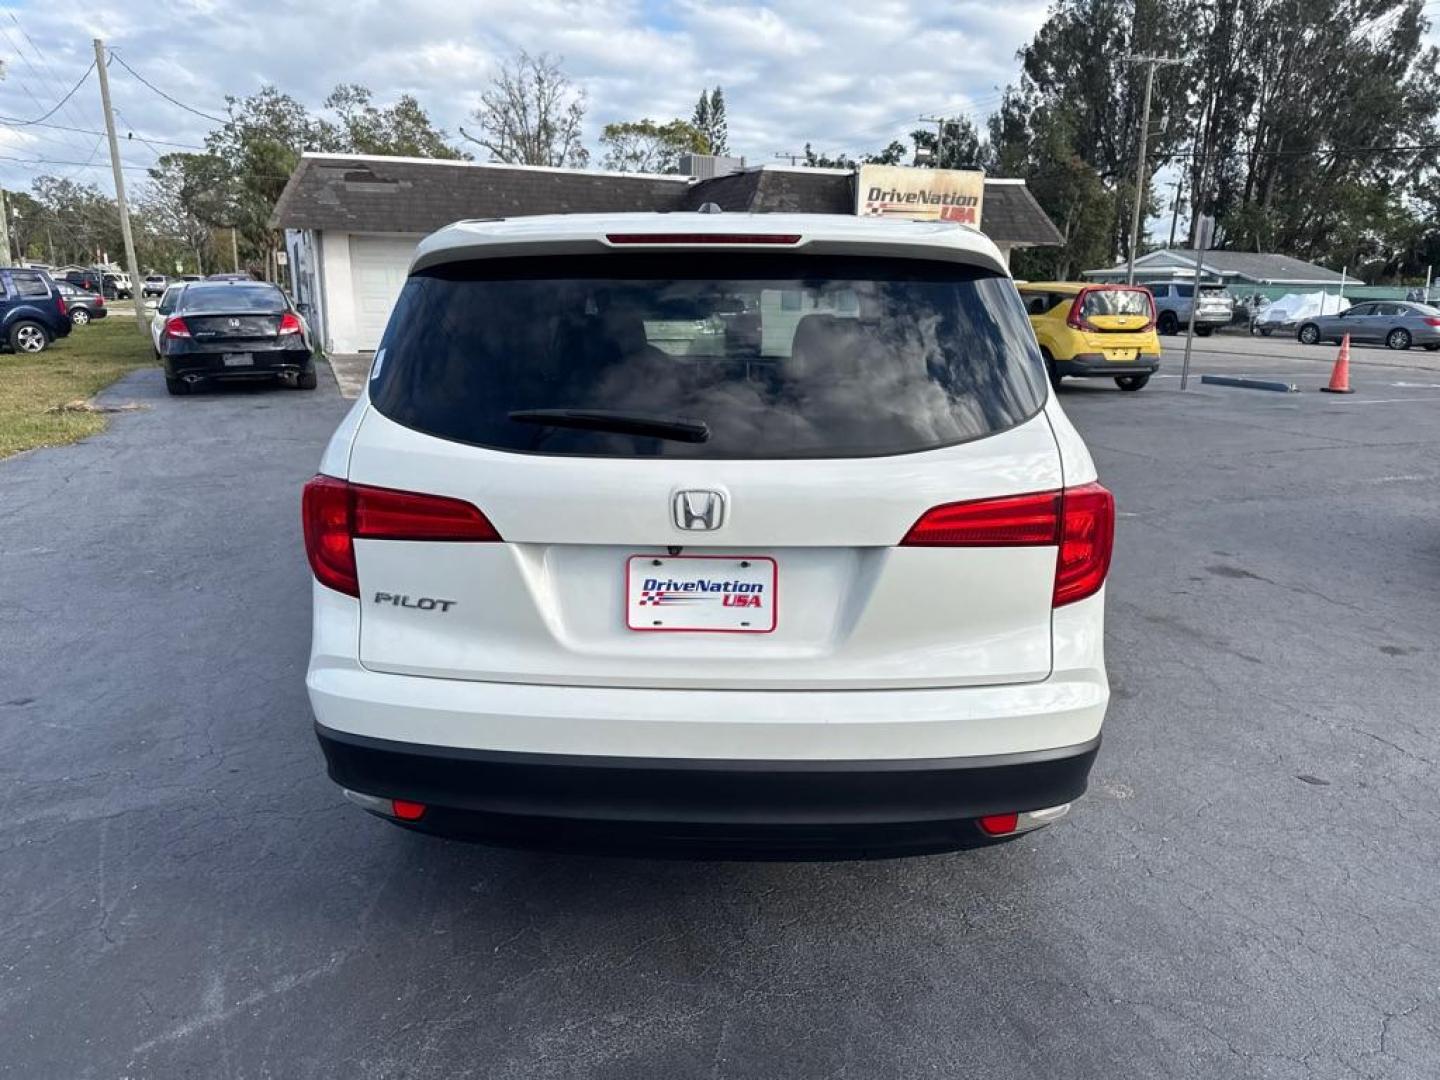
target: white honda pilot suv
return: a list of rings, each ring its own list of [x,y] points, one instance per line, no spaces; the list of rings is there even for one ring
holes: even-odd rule
[[[1086,786],[1109,696],[1103,657],[1103,589],[1111,556],[1114,510],[1087,451],[1051,393],[1024,307],[996,247],[968,226],[825,216],[699,213],[552,216],[456,223],[421,242],[362,395],[332,439],[303,498],[304,537],[316,581],[308,687],[330,775],[358,805],[414,830],[499,843],[619,851],[667,849],[740,857],[868,856],[946,850],[1006,840],[1060,817]]]

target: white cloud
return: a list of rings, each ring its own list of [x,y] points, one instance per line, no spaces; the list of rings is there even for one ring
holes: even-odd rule
[[[0,12],[0,52],[8,74],[0,84],[0,115],[31,118],[78,78],[93,56],[89,38],[99,35],[156,86],[203,111],[222,114],[226,95],[245,96],[269,81],[314,109],[337,82],[363,82],[382,103],[409,91],[453,136],[499,61],[521,48],[564,55],[566,71],[588,94],[587,135],[592,146],[603,124],[622,119],[687,117],[702,87],[725,86],[732,151],[758,162],[810,142],[820,150],[863,153],[909,133],[922,113],[986,112],[1016,73],[1014,55],[1044,19],[1045,0],[1020,0],[1001,6],[970,1],[948,6],[911,0],[774,0],[764,2],[685,0],[325,0],[149,0],[141,6],[56,5],[46,0],[21,0],[14,21]],[[113,91],[124,125],[152,138],[199,144],[211,124],[166,102],[112,64]],[[0,129],[0,154],[84,161],[94,147],[94,136],[48,129]],[[93,77],[54,122],[99,130],[98,94]],[[24,188],[39,170],[0,159],[0,184]],[[152,162],[155,153],[131,141],[123,156],[140,166]],[[108,169],[81,170],[108,189]]]

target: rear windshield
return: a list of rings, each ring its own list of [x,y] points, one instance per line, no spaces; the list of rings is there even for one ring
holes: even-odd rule
[[[206,286],[187,289],[183,297],[183,309],[185,313],[265,314],[278,314],[285,310],[284,296],[278,288],[270,285],[257,284],[253,285],[226,285]]]
[[[1151,313],[1151,299],[1148,293],[1139,290],[1123,289],[1103,289],[1090,291],[1085,294],[1081,313],[1086,317],[1104,316],[1128,316],[1132,315],[1149,317]]]
[[[954,264],[838,257],[687,253],[667,256],[617,255],[482,261],[446,265],[411,277],[403,290],[377,354],[370,391],[376,409],[403,425],[440,437],[501,450],[564,455],[721,458],[838,457],[910,453],[975,439],[1013,427],[1039,410],[1045,394],[1040,358],[1022,305],[1010,278]],[[556,410],[579,414],[583,428],[556,421]],[[680,429],[661,438],[655,427]]]

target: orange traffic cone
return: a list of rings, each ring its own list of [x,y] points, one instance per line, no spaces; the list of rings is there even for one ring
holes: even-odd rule
[[[1349,394],[1354,392],[1350,386],[1349,377],[1350,340],[1348,332],[1343,337],[1339,352],[1332,373],[1329,385],[1320,389],[1324,392]]]

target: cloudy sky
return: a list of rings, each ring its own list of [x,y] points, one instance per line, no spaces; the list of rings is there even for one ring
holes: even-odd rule
[[[314,109],[338,82],[361,82],[383,103],[410,91],[453,137],[498,63],[521,48],[561,55],[568,74],[588,93],[587,144],[593,149],[602,124],[620,119],[687,117],[701,88],[721,83],[727,96],[731,151],[758,163],[811,142],[818,151],[860,153],[904,136],[924,113],[987,115],[1016,71],[1015,53],[1043,21],[1046,0],[1013,0],[1005,4],[908,0],[776,0],[769,3],[684,0],[314,0],[139,0],[133,3],[56,3],[52,0],[0,0],[0,53],[6,71],[0,93],[0,186],[23,190],[41,172],[91,179],[112,190],[101,126],[98,88],[93,75],[48,122],[82,131],[14,124],[44,114],[85,73],[97,35],[156,88],[198,111],[222,116],[225,95],[244,96],[269,81]],[[122,149],[132,186],[168,144],[198,145],[213,123],[164,99],[112,63],[112,92],[122,134],[135,132]]]

